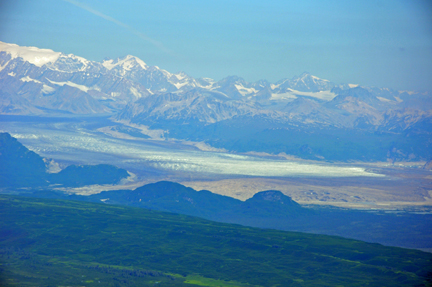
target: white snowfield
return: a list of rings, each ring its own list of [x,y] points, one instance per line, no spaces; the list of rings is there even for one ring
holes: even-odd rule
[[[231,76],[218,81],[207,78],[194,78],[183,72],[171,73],[156,66],[150,66],[137,57],[129,55],[125,57],[98,62],[90,61],[78,56],[32,47],[21,47],[17,45],[0,42],[0,71],[4,86],[11,83],[8,87],[8,93],[27,100],[18,100],[11,102],[9,97],[4,101],[0,100],[0,108],[7,114],[39,114],[65,112],[76,114],[96,114],[101,112],[118,113],[120,119],[127,121],[149,119],[180,119],[185,120],[196,119],[209,124],[239,116],[255,116],[259,114],[272,120],[295,121],[304,124],[318,124],[351,127],[357,125],[361,113],[368,115],[368,123],[375,126],[383,124],[390,126],[381,115],[383,111],[403,107],[397,103],[406,102],[416,109],[430,110],[428,99],[419,99],[426,104],[418,105],[413,101],[409,102],[406,93],[410,95],[421,95],[408,91],[396,91],[374,87],[360,87],[353,91],[348,90],[359,86],[352,84],[336,84],[305,72],[297,77],[283,79],[273,84],[263,80],[251,83],[237,76]],[[78,95],[73,105],[54,106],[49,97],[55,98],[60,95],[62,100],[74,93]],[[423,120],[426,116],[418,114],[410,124]],[[143,105],[150,94],[153,105]],[[359,91],[370,94],[368,100],[364,100]],[[168,100],[163,100],[163,93],[172,93]],[[19,91],[24,85],[28,91],[24,94]],[[191,94],[196,95],[196,101],[191,101]],[[354,97],[343,95],[352,91]],[[327,105],[323,103],[333,101],[334,103]],[[391,121],[397,121],[394,114]],[[67,94],[61,94],[66,90]]]
[[[329,80],[323,79],[317,77],[312,75],[311,77],[315,80],[320,81],[331,82]]]
[[[322,100],[329,101],[336,97],[336,94],[331,92],[331,91],[308,92],[304,92],[298,91],[291,89],[289,89],[289,92],[283,93],[275,93],[271,94],[271,96],[270,100],[277,100],[296,99],[298,95],[299,96],[303,96],[320,99]]]
[[[242,85],[236,84],[235,86],[236,88],[242,96],[244,96],[257,93],[258,91],[256,89],[252,88],[247,88]]]
[[[31,78],[28,76],[24,77],[20,79],[22,82],[33,82],[41,84],[43,83],[39,81]]]
[[[148,66],[145,62],[140,59],[136,57],[131,55],[127,55],[124,59],[121,60],[116,62],[116,61],[112,59],[103,61],[102,65],[109,70],[110,70],[118,66],[120,66],[124,69],[129,71],[130,70],[135,66],[135,61],[142,69],[147,70]]]
[[[46,65],[50,69],[59,71],[63,71],[64,68],[58,68],[64,63],[64,59],[72,59],[74,63],[80,63],[80,66],[72,68],[68,63],[67,68],[79,71],[84,71],[91,62],[84,58],[70,54],[68,55],[48,49],[42,49],[35,47],[26,47],[8,43],[0,42],[0,51],[3,51],[11,55],[11,59],[20,58],[39,67]],[[156,66],[150,67],[143,61],[136,56],[128,55],[121,59],[115,59],[105,60],[100,64],[108,70],[118,69],[120,75],[123,76],[130,71],[134,69],[151,70],[151,69],[158,70],[166,77],[168,82],[173,85],[179,90],[185,87],[198,87],[210,90],[214,90],[218,88],[215,84],[214,80],[206,78],[201,79],[208,83],[202,84],[192,78],[190,78],[183,72],[173,74]],[[331,100],[335,95],[328,91],[316,93],[308,93],[291,90],[288,92],[279,92],[275,91],[272,95],[272,100],[294,99],[298,96],[306,96],[313,97],[325,100]],[[242,96],[252,96],[257,94],[259,90],[239,84],[235,84],[235,87]],[[68,85],[79,89],[87,93],[91,88],[68,81],[66,82],[52,82],[53,84],[60,85]],[[287,80],[277,85],[271,84],[270,87],[273,91],[289,80]],[[313,82],[327,81],[314,76],[310,76]],[[164,92],[163,88],[158,91],[148,90],[152,94],[155,92]],[[141,97],[141,94],[131,91],[137,98]],[[304,81],[306,75],[296,80],[299,81]],[[7,64],[6,62],[0,69],[4,68]],[[21,81],[27,81],[24,77]]]
[[[55,52],[49,49],[41,49],[34,47],[22,47],[15,44],[11,44],[0,42],[0,51],[4,51],[10,54],[13,60],[14,59],[19,57],[28,62],[39,67],[40,67],[48,63],[52,63],[56,61],[60,57],[61,53],[59,52]]]
[[[184,86],[188,85],[188,82],[184,81],[186,82],[181,83],[177,83],[171,82],[177,89],[180,89]]]
[[[181,148],[169,148],[163,145],[157,145],[154,141],[148,145],[142,141],[136,143],[118,138],[107,137],[81,130],[57,131],[32,127],[16,126],[20,132],[10,133],[27,147],[44,157],[60,160],[74,161],[78,158],[75,155],[79,154],[81,160],[88,160],[87,164],[108,163],[125,168],[134,166],[135,168],[149,166],[168,172],[189,172],[205,174],[226,175],[236,175],[270,177],[278,176],[282,177],[301,176],[324,177],[382,177],[383,175],[370,172],[361,167],[299,162],[295,161],[270,159],[246,155],[239,155],[222,152],[217,152],[194,150],[189,150]]]
[[[88,92],[90,90],[97,90],[97,88],[90,88],[86,86],[77,84],[74,83],[69,81],[65,82],[58,82],[52,81],[48,79],[47,79],[49,82],[55,85],[61,86],[66,85],[76,88],[84,92]]]

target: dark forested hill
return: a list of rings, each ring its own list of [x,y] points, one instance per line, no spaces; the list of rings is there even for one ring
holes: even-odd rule
[[[21,194],[32,197],[96,202],[114,205],[122,205],[195,216],[220,222],[233,223],[256,227],[321,234],[334,235],[392,246],[411,248],[432,249],[432,214],[399,213],[373,212],[316,207],[312,208],[303,207],[279,191],[271,190],[259,192],[249,199],[244,201],[220,195],[204,190],[198,191],[173,182],[163,181],[142,186],[134,190],[116,190],[106,191],[88,196],[73,195],[47,190],[43,190]]]
[[[96,184],[111,184],[118,183],[120,180],[129,176],[127,171],[111,165],[107,165],[103,164],[90,166],[79,166],[73,165],[66,168],[58,173],[47,173],[45,163],[42,157],[34,152],[29,150],[16,139],[12,137],[9,133],[0,133],[0,188],[43,187],[52,184],[57,184],[61,186],[74,187]]]
[[[17,140],[7,133],[0,133],[0,187],[9,186],[21,187],[38,186],[43,186],[48,184],[44,179],[46,167],[42,158],[37,154],[31,151],[30,151]]]
[[[2,286],[48,286],[52,285],[119,286],[151,285],[160,283],[164,286],[188,286],[192,284],[202,286],[260,286],[425,286],[430,283],[432,255],[418,251],[391,247],[328,236],[260,229],[213,222],[197,218],[136,208],[60,200],[50,200],[0,195],[0,254],[1,258],[0,275]]]

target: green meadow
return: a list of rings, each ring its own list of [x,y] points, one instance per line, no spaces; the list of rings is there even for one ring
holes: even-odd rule
[[[0,286],[7,286],[431,286],[432,264],[432,254],[414,250],[390,247],[337,237],[262,229],[219,223],[188,216],[128,207],[62,200],[53,200],[0,195]]]

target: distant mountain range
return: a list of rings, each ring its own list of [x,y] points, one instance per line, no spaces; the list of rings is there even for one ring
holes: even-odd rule
[[[207,78],[194,79],[183,72],[174,74],[155,66],[149,66],[137,57],[132,56],[95,62],[70,54],[68,55],[50,50],[19,46],[0,42],[0,114],[57,116],[66,115],[112,115],[113,120],[128,124],[137,124],[163,130],[165,138],[204,141],[211,145],[234,151],[262,151],[272,153],[284,152],[305,158],[333,160],[428,160],[432,158],[430,142],[432,127],[432,97],[429,92],[397,91],[387,88],[365,87],[349,84],[338,85],[327,80],[305,73],[291,79],[283,79],[275,83],[262,80],[250,84],[238,76],[230,76],[218,81]],[[350,151],[350,134],[354,134],[354,138],[374,138],[367,145],[353,148],[358,152]],[[300,130],[302,135],[296,143],[262,141],[265,135],[279,139],[297,138]],[[342,157],[334,156],[329,146],[337,144],[349,149],[341,152]],[[318,143],[305,138],[309,135],[331,138],[330,142]],[[214,139],[214,131],[219,131],[218,138]],[[238,127],[245,131],[238,135]],[[381,146],[371,148],[378,141]],[[342,134],[349,135],[347,139]]]

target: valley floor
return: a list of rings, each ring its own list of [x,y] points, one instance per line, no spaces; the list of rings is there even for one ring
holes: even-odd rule
[[[318,177],[310,178],[301,177],[291,178],[266,178],[262,177],[225,179],[205,181],[185,181],[181,183],[197,190],[205,189],[219,194],[245,200],[251,197],[257,192],[265,190],[279,190],[301,204],[325,205],[359,209],[407,210],[428,211],[432,210],[432,172],[419,169],[393,168],[381,168],[380,172],[387,176],[378,178],[372,177],[322,178]]]
[[[46,118],[4,116],[0,117],[1,131],[9,132],[27,147],[42,156],[53,160],[51,166],[54,171],[71,164],[94,164],[107,163],[126,169],[131,173],[131,177],[118,186],[90,186],[66,191],[81,194],[91,194],[110,189],[133,189],[148,183],[164,180],[179,182],[197,190],[206,189],[216,193],[244,200],[251,197],[259,191],[274,189],[279,190],[301,204],[326,205],[346,208],[430,211],[432,207],[432,171],[421,169],[421,163],[410,167],[380,163],[332,163],[248,154],[236,154],[211,150],[201,150],[189,142],[184,144],[180,141],[164,141],[160,139],[142,138],[102,132],[104,128],[117,124],[106,118]]]

